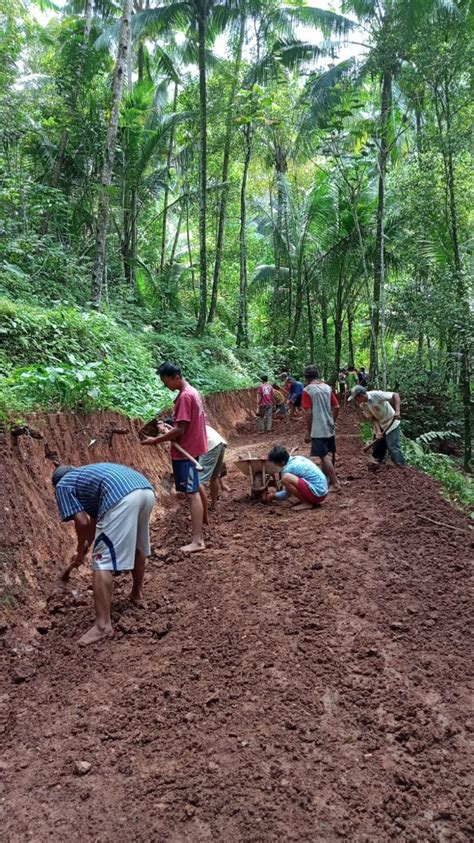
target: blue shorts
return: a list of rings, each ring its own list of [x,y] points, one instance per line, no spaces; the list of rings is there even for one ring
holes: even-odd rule
[[[186,459],[173,459],[172,464],[175,483],[176,491],[182,493],[191,494],[199,492],[199,473],[197,469],[191,461]]]

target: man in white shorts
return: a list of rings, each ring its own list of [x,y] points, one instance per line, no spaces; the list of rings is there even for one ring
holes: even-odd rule
[[[52,479],[60,515],[62,522],[73,521],[77,536],[76,568],[83,563],[89,548],[92,547],[93,590],[96,619],[95,625],[79,639],[79,645],[84,646],[113,635],[110,612],[111,608],[113,573],[131,570],[133,579],[131,599],[136,602],[141,600],[146,557],[150,555],[149,530],[150,517],[155,501],[155,495],[151,483],[140,473],[126,466],[110,463],[98,463],[77,468],[63,465],[55,469]]]

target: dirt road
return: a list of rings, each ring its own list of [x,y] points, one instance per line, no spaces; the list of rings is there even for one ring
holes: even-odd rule
[[[366,468],[353,415],[346,415],[339,426],[339,472],[346,484],[342,495],[331,497],[320,510],[295,514],[284,505],[266,507],[247,503],[245,478],[230,470],[231,490],[213,521],[206,552],[186,559],[176,550],[190,531],[183,510],[171,501],[154,530],[155,555],[147,574],[148,611],[129,608],[125,578],[118,578],[114,611],[116,640],[83,652],[74,641],[91,621],[90,594],[81,580],[68,607],[54,599],[31,648],[5,646],[6,669],[3,693],[2,839],[11,843],[54,841],[98,841],[102,843],[286,841],[468,841],[474,832],[469,819],[468,740],[474,727],[467,684],[469,657],[469,561],[473,555],[467,520],[442,500],[431,480],[410,470],[387,469],[373,476]],[[258,437],[254,434],[234,439],[228,463],[238,454],[264,454],[279,435]],[[303,444],[299,421],[284,438],[289,445]],[[443,528],[417,517],[421,514],[459,529]]]

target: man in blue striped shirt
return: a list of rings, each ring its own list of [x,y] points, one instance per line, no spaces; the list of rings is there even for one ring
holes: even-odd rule
[[[92,545],[93,588],[96,617],[95,625],[78,640],[82,646],[96,642],[113,634],[110,614],[111,606],[113,573],[128,570],[132,571],[133,581],[131,599],[138,602],[141,598],[146,556],[150,556],[149,522],[155,499],[152,485],[142,474],[126,466],[110,463],[98,463],[77,468],[73,466],[60,466],[54,470],[52,480],[62,522],[73,521],[77,536],[77,549],[74,560],[77,567],[83,563],[88,550]]]

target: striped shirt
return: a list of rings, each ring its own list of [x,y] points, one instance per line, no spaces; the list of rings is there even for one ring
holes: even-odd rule
[[[85,512],[90,516],[97,520],[123,498],[132,492],[139,489],[153,489],[151,483],[140,473],[126,466],[112,463],[97,463],[70,470],[59,482],[56,487],[56,497],[59,510],[62,521],[69,521],[76,513]]]

